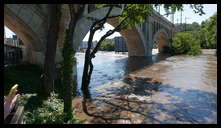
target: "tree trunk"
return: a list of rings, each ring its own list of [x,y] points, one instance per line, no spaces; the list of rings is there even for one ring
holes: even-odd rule
[[[89,94],[90,94],[88,89],[90,81],[90,77],[93,69],[93,65],[92,67],[90,66],[91,64],[94,65],[92,64],[91,60],[92,58],[90,54],[91,54],[91,46],[94,34],[95,34],[95,32],[92,28],[90,31],[89,41],[88,39],[88,45],[85,55],[85,61],[84,66],[82,79],[82,83],[81,90],[83,91],[84,97],[85,98],[89,99],[91,98]],[[88,71],[90,70],[91,72]]]
[[[112,32],[108,32],[104,35],[101,38],[91,53],[91,47],[93,39],[95,32],[103,27],[105,22],[106,22],[113,8],[111,5],[105,17],[100,20],[95,21],[92,25],[90,29],[90,33],[88,42],[88,46],[85,55],[85,60],[82,79],[82,84],[81,89],[83,93],[85,99],[91,99],[90,93],[88,88],[89,88],[90,81],[93,69],[92,57],[93,59],[95,56],[95,54],[100,46],[101,43],[104,39],[114,33]]]
[[[55,68],[55,59],[57,43],[58,34],[59,30],[60,12],[60,6],[62,5],[57,5],[51,4],[53,5],[49,5],[49,26],[48,33],[47,44],[45,56],[44,69],[44,75],[43,73],[44,81],[44,89],[45,93],[49,96],[52,91],[53,91],[54,87],[54,82],[56,73]]]
[[[70,113],[72,109],[72,102],[73,84],[74,84],[73,79],[74,79],[72,74],[73,72],[69,73],[71,72],[69,70],[73,70],[73,64],[76,62],[73,62],[72,66],[68,64],[71,58],[73,58],[70,56],[74,56],[75,52],[75,50],[72,51],[72,55],[64,55],[64,48],[63,53],[63,57],[65,56],[66,60],[64,60],[64,69],[63,76],[66,76],[63,81],[64,81],[64,92],[65,90],[64,97],[64,112],[67,113],[71,114]],[[65,34],[67,34],[66,41],[68,41],[67,43],[70,45],[71,49],[75,49],[73,47],[73,35],[75,28],[76,24],[78,20],[82,14],[83,12],[84,6],[80,5],[76,5],[70,4],[69,7],[71,16],[71,20],[69,26],[69,31]],[[71,69],[70,68],[71,66]]]
[[[91,46],[91,42],[89,41],[87,49],[85,55],[85,60],[83,72],[82,81],[82,85],[81,90],[83,91],[84,97],[84,98],[88,98],[86,99],[90,98],[89,93],[88,87],[89,87],[90,80],[89,80],[90,78],[88,73],[89,67],[91,61],[90,52]]]

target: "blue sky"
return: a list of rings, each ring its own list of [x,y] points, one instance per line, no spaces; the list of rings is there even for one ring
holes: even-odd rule
[[[185,16],[187,19],[186,21],[187,23],[198,22],[199,24],[203,21],[207,19],[211,16],[216,12],[217,12],[217,4],[204,4],[204,8],[203,9],[206,14],[201,16],[198,15],[200,14],[195,14],[192,9],[189,8],[189,5],[184,5],[184,11],[182,13],[183,17],[182,19],[182,23],[184,23],[185,21]],[[99,40],[101,36],[105,34],[109,29],[113,29],[113,27],[111,25],[107,24],[105,24],[105,29],[103,31],[99,31],[95,33],[94,41],[95,40]],[[178,19],[178,23],[180,23],[180,12],[176,12],[174,16],[174,22],[177,23],[177,19]],[[15,34],[11,31],[6,27],[5,26],[6,37],[12,37],[12,35]],[[120,34],[119,33],[115,33],[108,38],[112,38],[116,36],[120,36]],[[165,12],[163,8],[161,8],[160,12],[161,14],[165,14]],[[88,33],[83,40],[86,41],[87,41],[88,37],[89,37],[89,33]],[[167,18],[169,20],[171,20],[171,18],[169,15],[168,17],[164,17]]]
[[[217,5],[215,4],[204,4],[203,7],[204,5],[203,11],[204,9],[205,15],[200,16],[199,14],[194,13],[193,9],[190,8],[189,5],[184,5],[184,11],[182,13],[183,17],[182,15],[183,19],[182,17],[182,23],[186,22],[185,21],[185,19],[184,21],[185,17],[189,18],[186,20],[187,23],[198,22],[199,24],[204,20],[208,19],[211,15],[212,16],[216,11],[217,13]],[[176,12],[174,16],[174,20],[176,24],[177,23],[177,19],[178,19],[178,23],[180,23],[180,14],[181,14],[180,12]],[[165,14],[165,12],[163,8],[160,10],[162,11],[161,14]],[[171,20],[171,19],[170,15],[169,17],[165,17],[169,20]]]

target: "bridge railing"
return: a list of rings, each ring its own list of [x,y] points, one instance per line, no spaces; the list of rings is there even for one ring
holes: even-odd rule
[[[163,21],[164,21],[170,25],[172,26],[176,26],[174,24],[162,15],[158,12],[154,10],[153,13],[154,15],[163,19]]]

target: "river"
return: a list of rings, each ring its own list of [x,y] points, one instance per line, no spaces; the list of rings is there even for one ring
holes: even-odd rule
[[[217,123],[217,57],[213,55],[186,56],[172,56],[160,55],[154,51],[152,57],[148,57],[128,58],[127,54],[117,54],[113,52],[98,52],[93,60],[94,65],[94,69],[91,80],[90,87],[90,92],[93,99],[87,103],[88,112],[93,116],[88,116],[82,109],[82,100],[81,95],[77,98],[73,99],[73,105],[76,109],[76,113],[79,118],[84,119],[88,123],[142,123],[153,124],[190,123]],[[84,58],[84,53],[76,53],[77,62],[78,86],[78,92],[80,89]]]

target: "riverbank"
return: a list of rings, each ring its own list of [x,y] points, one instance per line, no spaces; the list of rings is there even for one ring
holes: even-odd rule
[[[216,49],[201,49],[202,53],[200,54],[205,55],[216,55]]]
[[[168,124],[172,123],[185,124],[201,123],[206,124],[212,123],[217,124],[217,57],[213,55],[204,54],[197,56],[172,56],[151,65],[144,66],[119,78],[95,87],[91,89],[92,93],[92,100],[87,102],[86,103],[88,105],[87,109],[91,116],[89,116],[83,111],[82,106],[86,104],[82,103],[82,99],[80,98],[73,99],[73,105],[76,109],[76,113],[79,118],[86,121],[85,123],[136,123],[159,124]],[[97,79],[98,81],[103,79]]]

